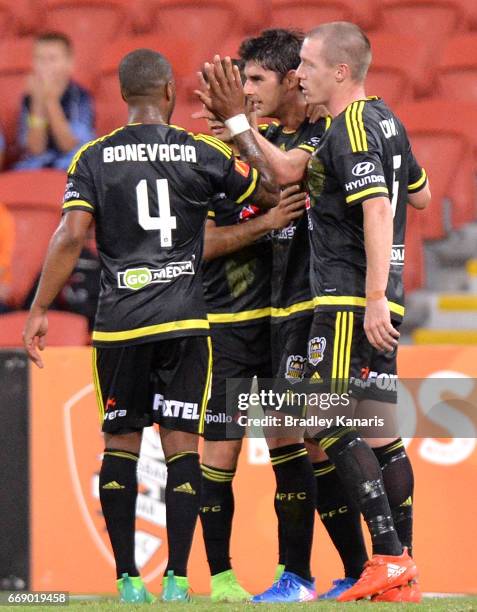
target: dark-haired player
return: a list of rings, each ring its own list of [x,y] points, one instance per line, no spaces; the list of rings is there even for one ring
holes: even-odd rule
[[[188,600],[187,563],[200,503],[201,474],[197,450],[198,432],[203,431],[212,362],[208,324],[200,271],[203,232],[210,198],[220,191],[243,206],[251,197],[256,205],[269,208],[278,202],[278,189],[257,147],[248,123],[233,118],[243,105],[243,92],[231,75],[227,92],[233,135],[241,153],[256,166],[237,165],[230,148],[212,137],[191,134],[168,124],[175,103],[175,87],[171,66],[161,54],[143,48],[127,54],[119,66],[120,89],[129,109],[129,124],[81,148],[69,168],[63,208],[64,216],[50,244],[39,285],[24,332],[24,344],[32,361],[42,368],[40,353],[48,329],[46,310],[71,273],[90,225],[94,222],[102,269],[101,290],[93,335],[93,364],[95,385],[105,439],[105,450],[99,480],[101,504],[115,558],[121,601],[138,604],[152,599],[142,582],[134,560],[135,509],[137,494],[136,470],[143,428],[159,422],[162,445],[167,464],[166,511],[169,554],[162,598],[168,601]]]
[[[293,186],[282,192],[280,203],[265,214],[252,204],[238,205],[223,193],[217,194],[210,203],[204,241],[203,284],[212,341],[213,369],[211,392],[205,417],[202,459],[202,494],[200,514],[211,577],[211,600],[218,602],[237,602],[249,600],[251,596],[241,587],[231,566],[230,543],[234,510],[234,495],[232,485],[242,444],[244,429],[233,425],[235,415],[227,409],[227,378],[238,379],[271,378],[270,327],[270,290],[272,259],[270,232],[281,229],[303,213],[306,196]],[[237,158],[241,156],[226,126],[219,120],[209,116],[208,127],[217,138],[231,147]],[[232,64],[239,65],[234,59]]]
[[[307,379],[319,382],[319,391],[351,394],[358,411],[391,416],[397,393],[376,383],[377,373],[395,377],[399,325],[404,313],[402,276],[407,203],[423,209],[431,199],[426,174],[415,160],[403,125],[381,99],[365,95],[365,78],[371,59],[370,44],[363,32],[353,23],[335,22],[317,27],[306,36],[301,53],[301,62],[297,75],[308,103],[326,104],[335,119],[309,162],[307,182],[310,192],[311,281],[315,311],[310,337],[320,337],[325,347],[321,361],[307,364]],[[338,597],[339,602],[374,596],[378,601],[415,601],[420,598],[413,583],[418,570],[407,549],[412,535],[412,469],[400,439],[374,440],[373,446],[386,443],[374,452],[354,427],[337,426],[316,434],[316,440],[334,465],[344,487],[367,523],[373,544],[373,555],[357,583]]]

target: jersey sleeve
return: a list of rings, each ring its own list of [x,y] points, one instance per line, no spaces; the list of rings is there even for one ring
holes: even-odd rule
[[[68,170],[67,182],[64,195],[62,211],[65,213],[74,210],[82,210],[94,214],[96,207],[96,194],[91,171],[88,164],[87,157],[83,149],[80,149],[74,158]]]
[[[326,117],[313,124],[309,124],[308,128],[305,132],[295,148],[299,149],[311,154],[315,152],[319,145],[322,136],[331,124],[331,117]]]
[[[378,152],[374,151],[364,151],[360,152],[343,154],[337,157],[335,163],[335,169],[338,180],[343,190],[345,196],[345,200],[348,205],[352,205],[361,204],[368,199],[380,197],[385,197],[390,198],[389,190],[386,184],[381,158]]]
[[[228,198],[240,204],[247,201],[252,198],[258,188],[259,180],[259,175],[257,170],[245,162],[236,158],[230,148],[219,140],[212,137],[204,137],[203,143],[206,147],[205,153],[206,157],[206,170],[209,176],[214,194],[224,192]]]
[[[423,189],[427,184],[427,175],[425,169],[420,166],[414,156],[411,147],[409,147],[407,160],[409,176],[408,193],[416,193]]]

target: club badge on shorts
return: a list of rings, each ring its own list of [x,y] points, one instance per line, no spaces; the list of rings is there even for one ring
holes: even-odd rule
[[[323,337],[315,337],[310,339],[308,345],[308,359],[311,364],[315,366],[323,360],[326,347],[326,339]]]
[[[299,382],[303,380],[304,373],[307,360],[306,358],[300,355],[289,355],[287,360],[286,367],[285,377],[289,382],[294,383]]]

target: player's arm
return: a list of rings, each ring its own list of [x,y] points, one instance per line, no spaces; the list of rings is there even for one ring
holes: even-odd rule
[[[431,200],[431,195],[428,178],[425,169],[421,167],[414,156],[410,145],[409,144],[407,156],[407,162],[409,174],[408,195],[408,201],[410,205],[419,210],[425,209],[429,204]]]
[[[43,368],[43,363],[38,350],[44,350],[44,337],[47,333],[48,325],[46,315],[47,310],[72,273],[76,264],[93,219],[90,213],[79,210],[70,212],[63,217],[51,240],[43,267],[37,291],[33,301],[23,335],[24,346],[30,359],[39,367]]]
[[[225,70],[222,64],[220,57],[216,54],[213,64],[205,63],[204,70],[207,76],[207,84],[202,77],[203,91],[197,90],[197,94],[207,109],[227,125],[240,152],[241,157],[249,163],[258,171],[260,178],[258,185],[253,195],[255,205],[264,208],[270,208],[277,205],[279,198],[279,189],[275,176],[266,159],[245,116],[246,102],[239,70],[237,66],[232,66],[230,58],[224,58]]]
[[[283,151],[270,142],[263,136],[258,131],[254,130],[255,137],[279,184],[284,185],[301,181],[304,175],[311,153],[300,148],[296,148],[289,151]]]
[[[365,332],[370,343],[378,350],[392,351],[396,345],[399,333],[391,324],[389,307],[385,295],[388,281],[393,240],[393,215],[390,200],[386,197],[369,198],[363,202],[364,237],[366,256],[366,294],[367,302],[364,325]]]
[[[306,201],[306,194],[298,191],[299,187],[295,185],[283,190],[279,204],[274,208],[266,213],[243,223],[227,226],[217,227],[213,219],[208,219],[205,229],[204,248],[203,258],[207,261],[236,252],[258,240],[273,230],[281,229],[287,226],[294,220],[298,218],[303,214]]]

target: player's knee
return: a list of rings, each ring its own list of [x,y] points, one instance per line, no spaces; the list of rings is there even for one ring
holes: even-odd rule
[[[142,430],[120,434],[110,434],[108,433],[104,434],[105,448],[113,448],[115,449],[138,454],[140,451],[142,436]]]
[[[161,427],[160,432],[162,446],[165,457],[167,458],[178,453],[187,452],[198,452],[198,434],[174,430]]]
[[[236,467],[242,444],[242,440],[235,440],[217,441],[205,440],[204,443],[202,455],[202,462],[206,465],[228,470],[234,470]]]

